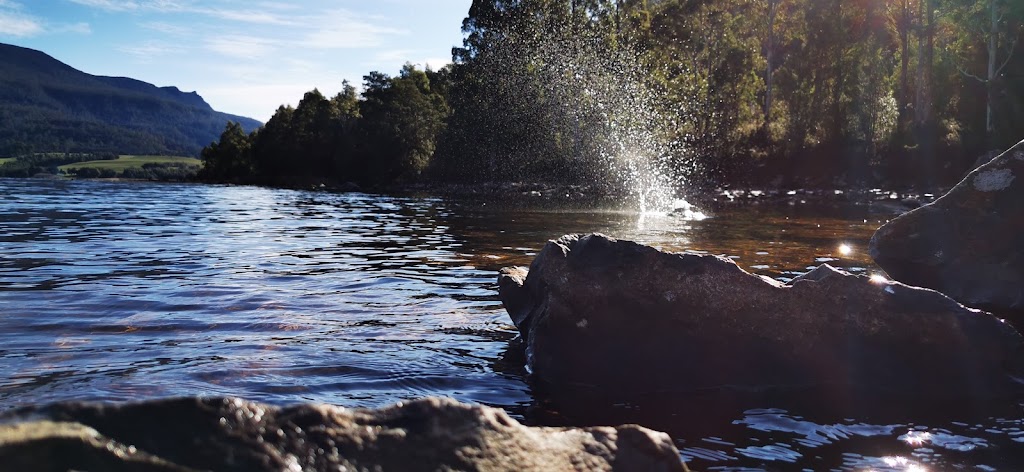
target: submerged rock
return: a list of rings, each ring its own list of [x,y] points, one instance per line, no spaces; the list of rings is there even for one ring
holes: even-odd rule
[[[499,409],[462,404],[450,399],[428,398],[377,410],[354,410],[322,405],[304,405],[281,408],[229,398],[164,400],[120,405],[65,403],[14,410],[0,419],[0,468],[18,466],[11,470],[239,471],[368,470],[687,470],[669,436],[637,426],[603,427],[580,429],[525,427]]]
[[[1011,327],[988,313],[969,309],[935,291],[848,274],[824,265],[787,285],[742,271],[733,261],[713,256],[668,253],[642,245],[597,234],[567,236],[547,244],[527,271],[520,268],[505,268],[499,277],[501,299],[525,342],[527,361],[534,374],[546,382],[565,385],[588,385],[627,393],[716,389],[761,390],[811,387],[917,396],[984,397],[1011,394],[1019,384],[1012,377],[1024,374],[1021,336]]]
[[[1016,317],[1024,312],[1024,140],[976,169],[954,188],[934,202],[898,217],[880,228],[870,241],[870,252],[875,261],[894,278],[906,283],[935,289],[965,304]]]

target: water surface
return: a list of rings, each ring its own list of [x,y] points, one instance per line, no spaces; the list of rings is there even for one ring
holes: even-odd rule
[[[0,180],[0,408],[60,400],[127,400],[186,395],[231,395],[278,404],[312,400],[351,407],[374,407],[415,396],[440,395],[501,407],[528,424],[573,425],[637,422],[670,432],[687,460],[698,469],[843,470],[1009,470],[1024,463],[1024,434],[1019,404],[994,405],[993,410],[890,412],[882,415],[836,418],[820,415],[810,402],[781,399],[751,406],[717,396],[660,398],[650,402],[570,397],[531,383],[510,343],[516,332],[496,297],[496,270],[510,264],[528,265],[545,241],[568,233],[597,231],[675,251],[691,251],[729,256],[747,270],[786,281],[824,262],[858,273],[877,273],[865,251],[872,232],[893,215],[892,209],[850,204],[723,205],[702,221],[608,209],[570,209],[524,203],[294,191],[243,187],[78,181]]]

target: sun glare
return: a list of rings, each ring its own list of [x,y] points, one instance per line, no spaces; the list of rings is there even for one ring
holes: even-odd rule
[[[931,442],[932,434],[928,432],[912,431],[907,433],[907,434],[900,438],[909,445],[915,447],[919,447]]]
[[[841,244],[838,249],[839,254],[843,256],[847,256],[851,255],[853,251],[852,247],[847,244]]]

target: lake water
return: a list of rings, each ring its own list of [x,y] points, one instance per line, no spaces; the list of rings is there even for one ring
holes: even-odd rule
[[[889,207],[836,202],[816,205],[794,198],[783,204],[721,204],[707,220],[637,214],[620,210],[568,209],[546,204],[502,205],[494,201],[324,193],[244,187],[79,181],[0,180],[0,408],[62,400],[130,400],[183,395],[229,395],[278,404],[310,400],[352,407],[374,407],[413,397],[440,395],[501,407],[529,424],[567,425],[636,422],[669,432],[692,467],[701,470],[1012,470],[1024,467],[1024,419],[1020,403],[938,411],[879,411],[852,417],[829,417],[804,400],[782,399],[750,404],[708,394],[641,401],[576,397],[531,383],[510,343],[516,333],[496,296],[496,272],[505,265],[527,265],[547,240],[567,233],[596,231],[677,251],[687,250],[726,255],[750,271],[785,280],[824,262],[864,274],[877,271],[865,253],[871,233],[894,214]]]

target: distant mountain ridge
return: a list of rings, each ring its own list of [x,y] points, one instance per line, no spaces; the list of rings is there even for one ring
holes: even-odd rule
[[[40,51],[0,43],[0,157],[37,152],[113,152],[127,154],[153,154],[198,155],[202,147],[217,139],[228,121],[238,121],[247,132],[262,126],[258,120],[215,111],[197,92],[186,93],[175,87],[160,87],[131,78],[96,76],[80,71]]]

